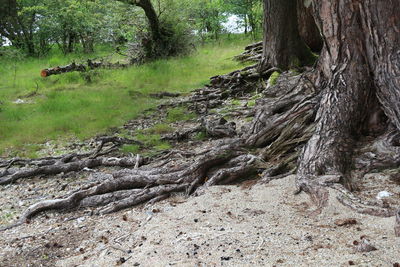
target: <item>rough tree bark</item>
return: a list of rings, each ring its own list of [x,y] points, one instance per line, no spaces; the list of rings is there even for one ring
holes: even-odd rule
[[[297,13],[297,4],[296,0],[264,0],[264,28],[263,55],[261,65],[261,69],[266,69],[272,66],[284,70],[309,64],[313,62],[313,56],[310,50],[300,37],[299,32]]]
[[[323,45],[323,41],[321,37],[320,32],[315,22],[313,15],[312,5],[312,1],[308,0],[297,0],[297,12],[298,18],[299,34],[303,40],[312,51],[317,52],[321,52]]]
[[[370,129],[375,126],[370,124],[384,123],[385,116],[376,116],[383,110],[390,122],[400,129],[400,107],[399,103],[400,77],[399,52],[400,42],[400,17],[395,8],[400,4],[399,0],[385,1],[361,1],[337,0],[333,1],[314,1],[314,15],[322,32],[325,45],[321,55],[315,72],[318,76],[315,84],[322,89],[322,95],[318,110],[316,130],[303,151],[298,169],[298,186],[316,197],[323,206],[326,195],[319,185],[341,183],[351,190],[351,174],[353,162],[353,150],[363,129]],[[380,121],[375,120],[380,117]]]

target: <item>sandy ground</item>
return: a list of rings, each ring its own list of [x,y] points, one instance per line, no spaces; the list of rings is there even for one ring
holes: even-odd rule
[[[380,218],[358,214],[338,203],[335,198],[335,191],[330,191],[329,206],[319,215],[314,215],[308,196],[304,194],[293,195],[294,176],[290,176],[264,185],[257,184],[249,188],[242,185],[212,187],[199,197],[191,197],[187,199],[179,195],[151,206],[143,206],[104,216],[90,215],[90,210],[62,214],[48,213],[35,219],[32,223],[1,233],[0,244],[0,266],[208,266],[392,266],[400,261],[400,238],[395,238],[393,232],[394,218]],[[353,242],[359,239],[365,235],[378,250],[364,253],[355,252]],[[355,218],[358,224],[337,227],[335,220]]]

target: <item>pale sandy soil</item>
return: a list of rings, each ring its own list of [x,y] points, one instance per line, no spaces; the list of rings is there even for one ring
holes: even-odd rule
[[[351,264],[358,266],[391,266],[400,260],[400,238],[395,238],[393,232],[394,218],[380,218],[358,214],[338,203],[335,198],[335,192],[331,189],[329,205],[320,215],[314,215],[308,196],[304,194],[293,195],[294,176],[263,185],[257,184],[250,188],[240,186],[218,186],[210,188],[206,193],[198,197],[185,198],[179,195],[151,206],[135,208],[104,216],[90,216],[90,210],[62,214],[52,213],[36,218],[32,223],[1,233],[0,244],[0,266],[195,266],[347,266]],[[353,242],[362,236],[367,236],[378,250],[366,253],[355,252]],[[345,226],[336,226],[335,219],[355,218],[358,224]]]

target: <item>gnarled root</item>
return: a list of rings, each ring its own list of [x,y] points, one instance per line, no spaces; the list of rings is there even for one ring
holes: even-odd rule
[[[239,55],[235,56],[234,59],[243,63],[248,62],[258,62],[261,60],[262,56],[263,45],[262,41],[251,44],[245,47],[245,51]]]
[[[264,160],[268,162],[270,170],[264,173],[265,180],[286,173],[293,172],[297,166],[297,159],[300,153],[300,149],[309,139],[313,133],[315,126],[315,110],[318,103],[319,97],[312,84],[307,77],[308,74],[294,76],[288,72],[281,74],[277,85],[263,92],[265,97],[259,100],[255,108],[256,112],[255,116],[246,134],[247,139],[246,144],[250,146],[263,148],[262,156]]]
[[[122,144],[135,144],[142,145],[140,142],[133,140],[112,136],[106,136],[97,138],[100,143],[94,152],[82,154],[69,154],[59,157],[52,157],[30,160],[17,158],[1,164],[0,167],[5,167],[3,171],[0,174],[0,185],[4,185],[16,182],[18,180],[24,178],[29,178],[41,175],[54,175],[62,173],[66,173],[76,171],[80,171],[86,168],[93,168],[101,166],[112,167],[112,166],[129,167],[139,166],[145,164],[148,160],[145,158],[135,158],[125,157],[121,158],[111,157],[99,157],[109,153]],[[24,166],[30,166],[20,169],[11,169],[11,167],[18,164]],[[113,143],[112,147],[104,151],[102,151],[104,147],[107,143]]]
[[[244,176],[254,175],[258,169],[257,165],[258,161],[257,157],[247,154],[241,148],[243,142],[239,139],[232,139],[229,143],[218,148],[213,149],[199,158],[194,162],[184,163],[179,166],[167,166],[157,169],[152,168],[124,169],[113,174],[113,178],[104,182],[76,192],[63,199],[48,200],[35,204],[28,208],[21,218],[21,222],[26,221],[35,215],[46,210],[53,210],[64,211],[81,207],[96,206],[106,206],[99,211],[102,213],[108,213],[150,201],[155,201],[163,199],[167,196],[174,192],[184,192],[189,195],[196,190],[200,185],[209,186],[215,184],[223,184],[230,183]]]

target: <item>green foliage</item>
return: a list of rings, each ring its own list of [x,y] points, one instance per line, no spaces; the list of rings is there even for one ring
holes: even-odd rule
[[[263,0],[224,0],[224,4],[226,5],[226,9],[229,13],[234,14],[241,18],[243,22],[242,26],[245,28],[245,32],[251,32],[254,39],[258,38],[260,33],[262,32],[263,10]]]
[[[207,133],[204,131],[200,131],[202,132],[197,133],[195,137],[195,139],[200,141],[203,140],[207,139]]]
[[[146,147],[147,145],[147,147],[157,151],[162,150],[169,149],[170,147],[170,145],[166,142],[162,141],[160,135],[158,134],[142,134],[140,133],[135,136],[135,137],[137,140],[143,142]]]
[[[240,100],[236,99],[234,99],[231,101],[231,105],[236,106],[240,106],[241,104]]]
[[[248,31],[255,33],[260,29],[262,14],[261,0],[163,0],[151,1],[161,26],[162,39],[153,40],[152,44],[148,45],[151,35],[148,18],[142,8],[135,5],[135,1],[110,0],[92,0],[88,1],[76,0],[10,0],[0,6],[0,45],[6,37],[12,42],[13,46],[25,52],[31,56],[43,56],[51,52],[55,45],[65,54],[77,52],[92,53],[98,45],[106,43],[111,44],[119,49],[125,50],[127,41],[131,44],[129,50],[135,50],[135,58],[154,58],[186,54],[195,47],[197,38],[203,42],[213,39],[219,39],[224,32],[222,25],[230,15],[234,14],[243,19],[244,25]],[[15,34],[16,29],[21,29],[20,34]]]
[[[251,100],[249,101],[248,101],[247,105],[250,107],[254,107],[256,104],[256,100]]]
[[[222,31],[222,22],[225,22],[227,18],[227,14],[223,4],[223,0],[199,0],[195,1],[192,12],[192,17],[194,18],[197,31],[203,41],[209,38],[218,39]]]

